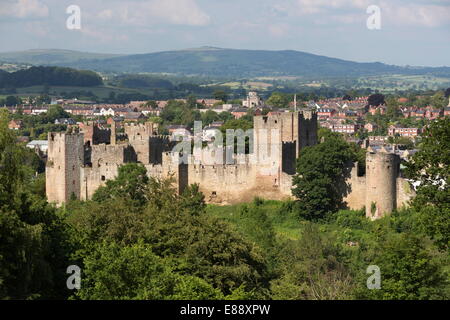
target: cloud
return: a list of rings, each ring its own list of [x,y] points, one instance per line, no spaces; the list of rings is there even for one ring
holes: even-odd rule
[[[29,22],[25,23],[25,30],[29,33],[35,35],[39,37],[47,37],[49,34],[49,27],[45,24],[42,23],[38,21],[32,21],[34,22]]]
[[[108,31],[102,30],[98,28],[93,29],[89,27],[81,27],[80,32],[84,35],[98,40],[102,43],[106,43],[119,40],[120,41],[127,41],[129,40],[127,35],[115,34],[113,34]]]
[[[283,10],[287,12],[292,16],[300,16],[323,17],[321,24],[334,23],[352,24],[364,21],[367,17],[366,9],[370,5],[378,5],[381,9],[381,17],[391,25],[404,26],[438,27],[450,23],[450,3],[447,1],[436,1],[430,4],[409,2],[398,0],[383,1],[365,0],[291,0],[290,6],[284,6]],[[272,9],[275,10],[280,10],[280,5]]]
[[[38,0],[1,0],[2,2],[0,9],[0,16],[10,16],[18,18],[39,17],[47,17],[49,14],[49,10],[47,6]]]
[[[138,26],[149,26],[157,24],[181,25],[194,26],[204,26],[210,23],[210,16],[201,9],[197,4],[195,0],[144,0],[140,1],[129,1],[128,3],[118,2],[114,2],[110,3],[111,9],[102,10],[97,16],[102,19],[107,20],[118,19],[123,25]]]
[[[374,1],[366,0],[296,0],[296,12],[302,15],[315,14],[327,11],[333,11],[337,9],[346,8],[357,8],[364,9]]]
[[[289,27],[285,24],[272,24],[274,25],[269,25],[268,28],[269,34],[274,37],[282,37],[287,35],[289,31]]]
[[[414,4],[399,6],[395,6],[390,3],[386,2],[381,4],[382,12],[386,13],[387,17],[391,23],[396,25],[411,26],[438,27],[450,23],[450,5],[418,5]]]

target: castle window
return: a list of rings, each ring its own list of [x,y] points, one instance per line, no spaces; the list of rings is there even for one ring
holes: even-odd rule
[[[106,177],[102,175],[101,178],[102,181],[105,181],[106,179]]]
[[[218,195],[217,194],[216,191],[213,191],[212,194],[214,196]]]
[[[73,180],[73,184],[74,186],[76,182],[74,181],[76,180]]]
[[[273,121],[276,123],[274,124],[277,124],[277,120]]]
[[[73,165],[72,170],[75,171],[75,165]]]

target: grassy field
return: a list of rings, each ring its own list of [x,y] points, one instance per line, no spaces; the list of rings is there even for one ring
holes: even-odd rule
[[[233,90],[240,88],[242,84],[243,88],[247,90],[259,90],[263,91],[273,86],[273,84],[265,82],[257,81],[249,81],[241,83],[241,82],[236,81],[232,81],[230,82],[220,83],[216,83],[205,85],[206,86],[218,86],[216,85],[228,87]]]
[[[294,215],[286,210],[283,210],[283,201],[266,200],[260,207],[264,209],[278,236],[287,239],[294,240],[299,239],[302,222]],[[252,204],[238,204],[236,205],[221,206],[213,205],[208,205],[207,209],[207,213],[225,220],[235,225],[239,229],[240,222],[242,218],[241,213],[245,206],[249,206]]]
[[[424,90],[429,89],[436,90],[450,86],[450,79],[446,78],[432,76],[426,75],[388,75],[390,76],[369,77],[359,78],[355,84],[355,88],[363,88],[367,87],[384,91],[405,90],[417,89]]]

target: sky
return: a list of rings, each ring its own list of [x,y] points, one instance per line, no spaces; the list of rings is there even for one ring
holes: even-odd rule
[[[133,54],[209,46],[225,48],[276,50],[297,50],[332,57],[361,62],[380,62],[398,65],[433,66],[450,66],[450,0],[145,0],[0,0],[0,52],[17,51],[32,49],[65,49],[89,52]],[[80,29],[67,28],[67,20],[74,21],[66,8],[74,4],[80,8]],[[374,11],[367,9],[374,6],[379,7],[379,16],[374,16]],[[379,20],[379,28],[372,28]]]

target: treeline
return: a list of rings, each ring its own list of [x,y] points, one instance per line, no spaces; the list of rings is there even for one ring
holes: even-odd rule
[[[0,88],[19,88],[40,85],[67,86],[76,86],[87,87],[98,86],[103,84],[102,78],[96,72],[85,70],[77,70],[69,68],[55,67],[49,67],[39,66],[17,71],[12,73],[6,73],[4,72],[0,73]]]

